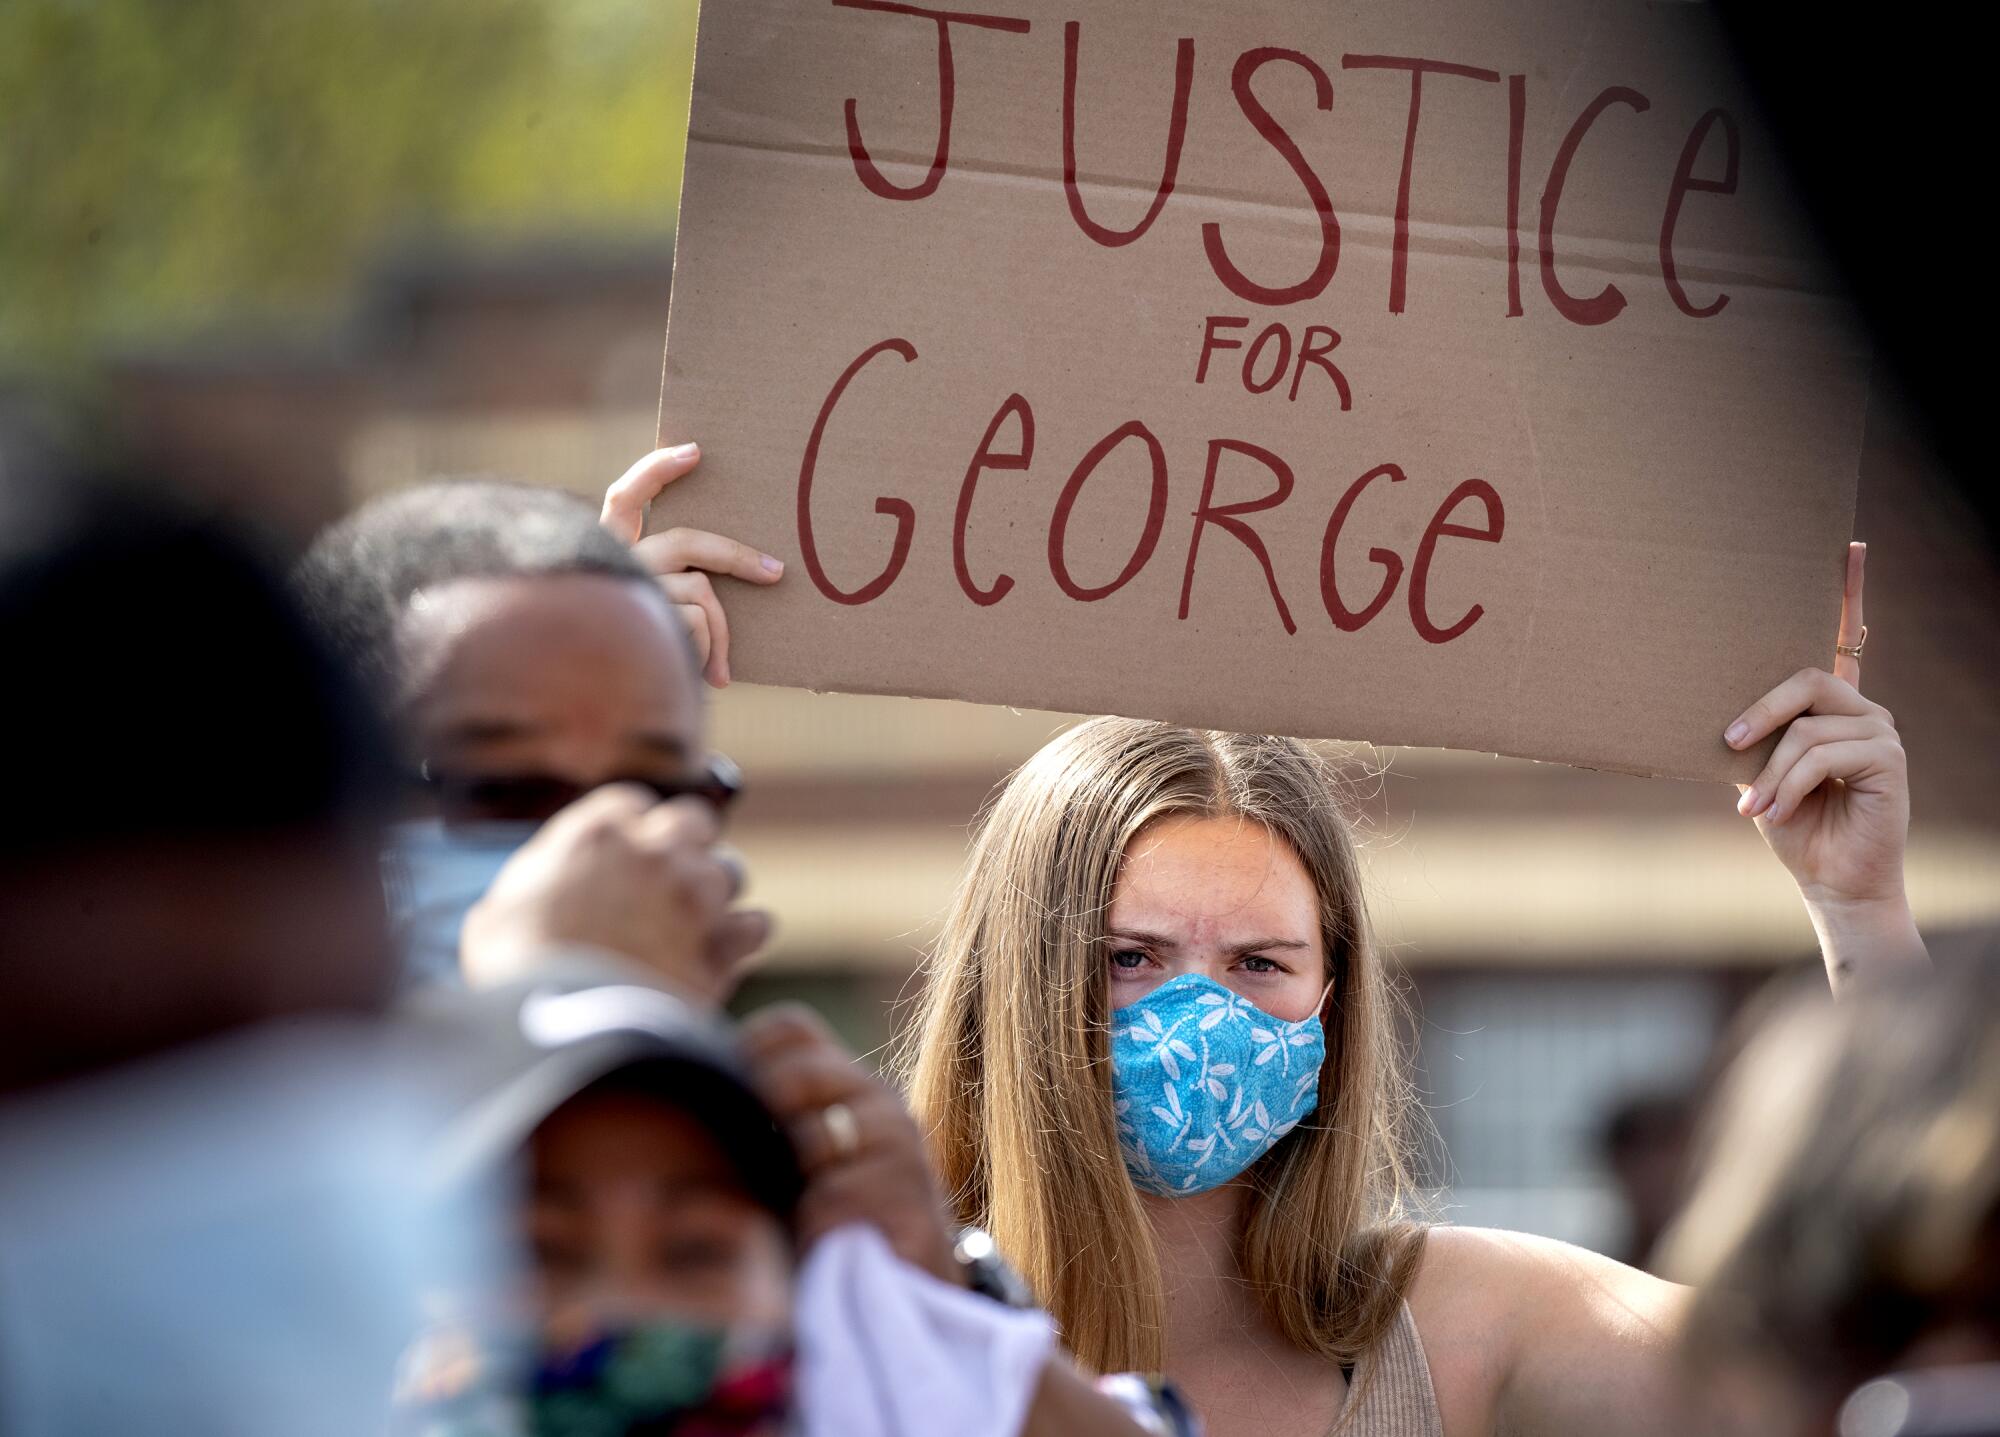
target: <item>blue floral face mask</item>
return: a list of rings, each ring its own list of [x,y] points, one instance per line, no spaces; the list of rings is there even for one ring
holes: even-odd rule
[[[1238,1176],[1315,1108],[1326,1037],[1318,1010],[1296,1023],[1278,1019],[1206,976],[1185,973],[1110,1015],[1114,1097],[1122,1153],[1133,1182],[1143,1191],[1168,1197],[1206,1192]]]

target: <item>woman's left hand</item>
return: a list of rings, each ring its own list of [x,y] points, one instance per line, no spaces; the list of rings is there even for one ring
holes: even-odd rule
[[[954,1256],[956,1236],[927,1159],[921,1133],[894,1090],[866,1070],[817,1014],[795,1003],[755,1012],[742,1025],[742,1044],[753,1082],[769,1107],[792,1134],[807,1181],[799,1212],[800,1241],[805,1248],[834,1229],[857,1220],[877,1227],[900,1258],[955,1286],[964,1283],[963,1273]]]
[[[1784,732],[1763,770],[1739,798],[1738,811],[1754,820],[1769,846],[1794,877],[1809,908],[1837,983],[1858,959],[1872,964],[1922,954],[1904,889],[1904,861],[1910,811],[1906,758],[1892,714],[1860,693],[1860,656],[1837,652],[1861,648],[1865,544],[1850,545],[1834,670],[1804,669],[1767,693],[1730,725],[1724,737],[1732,749],[1747,749],[1782,728]]]

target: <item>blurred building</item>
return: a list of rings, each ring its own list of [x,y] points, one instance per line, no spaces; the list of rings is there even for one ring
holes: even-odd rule
[[[1814,941],[1792,886],[1723,787],[1647,780],[1451,752],[1362,750],[1354,753],[1354,802],[1365,820],[1376,919],[1412,979],[1420,1076],[1443,1145],[1437,1165],[1456,1216],[1618,1247],[1621,1217],[1596,1146],[1605,1115],[1624,1098],[1695,1082],[1726,1015],[1776,968],[1811,960]],[[593,495],[653,444],[670,265],[667,243],[626,248],[414,253],[375,274],[341,332],[305,340],[236,336],[123,359],[113,373],[117,400],[154,442],[195,457],[221,492],[298,538],[361,497],[438,474],[490,473],[533,479]],[[756,899],[780,915],[779,939],[750,999],[780,991],[814,1000],[868,1050],[884,1044],[962,859],[968,828],[989,787],[1066,721],[1062,716],[943,702],[834,696],[738,685],[715,699],[717,741],[751,776],[735,837],[752,861]],[[1920,921],[1935,931],[2000,920],[2000,685],[1993,668],[2000,572],[1959,502],[1885,403],[1870,415],[1857,534],[1870,540],[1868,689],[1899,713],[1917,784],[1910,878]]]

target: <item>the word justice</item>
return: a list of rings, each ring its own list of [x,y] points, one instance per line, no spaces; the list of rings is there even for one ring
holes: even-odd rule
[[[1216,277],[1231,293],[1250,303],[1281,306],[1312,299],[1324,292],[1339,267],[1341,228],[1326,185],[1252,87],[1266,69],[1309,81],[1317,110],[1332,111],[1334,86],[1325,68],[1299,50],[1265,45],[1241,51],[1231,67],[1231,96],[1246,121],[1292,171],[1318,219],[1319,245],[1314,265],[1304,276],[1250,276],[1231,259],[1220,222],[1202,224],[1204,254]],[[921,201],[936,191],[948,170],[957,73],[953,50],[954,25],[1021,35],[1032,32],[1029,20],[992,14],[941,10],[889,0],[832,0],[834,6],[931,21],[936,25],[938,120],[933,158],[923,179],[903,186],[888,178],[873,160],[855,98],[845,100],[846,145],[857,177],[870,193],[890,201]],[[1152,228],[1174,190],[1185,141],[1194,74],[1195,41],[1178,38],[1160,178],[1149,208],[1135,225],[1119,230],[1090,216],[1077,183],[1080,22],[1064,25],[1062,84],[1062,176],[1069,211],[1079,229],[1096,244],[1113,248],[1137,242]],[[1572,163],[1600,120],[1615,106],[1641,113],[1652,107],[1649,98],[1633,88],[1612,85],[1584,103],[1553,154],[1540,195],[1537,235],[1540,284],[1551,305],[1573,324],[1598,326],[1615,318],[1628,304],[1623,290],[1609,282],[1593,295],[1578,295],[1564,286],[1554,233]],[[1737,124],[1727,111],[1713,107],[1692,124],[1665,192],[1657,248],[1660,279],[1678,311],[1696,319],[1720,314],[1730,296],[1719,292],[1700,304],[1686,292],[1677,269],[1673,248],[1683,204],[1690,193],[1732,195],[1737,191],[1740,142]],[[1394,219],[1388,310],[1404,312],[1413,170],[1425,79],[1500,85],[1499,71],[1439,59],[1396,55],[1344,54],[1340,69],[1404,71],[1409,75],[1409,106]],[[1523,153],[1528,101],[1526,74],[1506,75],[1507,175],[1507,316],[1521,317],[1520,246]],[[1723,152],[1720,176],[1695,174],[1711,132],[1720,127]]]
[[[1161,442],[1144,423],[1134,419],[1107,432],[1079,459],[1053,504],[1047,531],[1047,564],[1054,583],[1072,600],[1087,603],[1105,600],[1133,581],[1152,559],[1165,526],[1169,487],[1168,461]],[[1294,472],[1282,457],[1245,439],[1210,439],[1200,497],[1192,517],[1179,600],[1178,618],[1188,619],[1199,552],[1206,532],[1216,528],[1243,546],[1259,564],[1279,619],[1288,634],[1298,631],[1265,544],[1248,517],[1283,506],[1294,490]],[[882,596],[895,583],[910,556],[917,523],[915,507],[904,497],[877,497],[873,511],[894,519],[895,531],[887,561],[876,575],[856,588],[841,588],[828,574],[815,537],[813,498],[818,458],[830,421],[851,381],[872,361],[889,353],[914,363],[919,353],[906,339],[890,338],[868,347],[843,371],[820,407],[804,454],[795,498],[800,550],[811,580],[821,593],[837,603],[862,606]],[[1136,541],[1122,569],[1105,583],[1079,580],[1068,563],[1067,534],[1074,507],[1094,474],[1111,452],[1128,443],[1144,448],[1150,464],[1150,485]],[[1411,626],[1427,643],[1446,644],[1471,630],[1485,611],[1477,602],[1453,618],[1431,613],[1429,587],[1441,540],[1452,538],[1498,544],[1504,535],[1502,498],[1486,480],[1470,477],[1453,489],[1434,511],[1407,567],[1406,601]],[[974,450],[959,487],[952,529],[952,559],[957,582],[968,599],[981,606],[999,604],[1016,585],[1013,577],[1002,573],[984,583],[974,577],[973,543],[979,482],[987,471],[1026,471],[1034,460],[1035,428],[1032,406],[1022,394],[1012,392],[1001,402]],[[1371,594],[1353,592],[1367,587],[1367,574],[1344,591],[1335,556],[1352,511],[1377,480],[1391,487],[1407,478],[1398,464],[1382,463],[1353,479],[1334,506],[1322,534],[1318,579],[1321,604],[1334,627],[1349,632],[1363,628],[1389,605],[1406,571],[1404,556],[1384,546],[1370,547],[1367,557],[1377,569]],[[1216,503],[1217,480],[1226,455],[1259,466],[1268,474],[1269,491],[1247,500]]]

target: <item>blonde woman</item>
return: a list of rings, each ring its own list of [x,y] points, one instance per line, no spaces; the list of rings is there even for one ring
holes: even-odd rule
[[[1103,1369],[1165,1369],[1208,1422],[1212,1437],[1316,1437],[1335,1431],[1385,1437],[1680,1432],[1668,1359],[1685,1309],[1685,1291],[1596,1255],[1527,1236],[1425,1225],[1411,1209],[1400,1122],[1407,1096],[1390,1027],[1391,994],[1361,900],[1354,843],[1324,762],[1301,743],[1098,718],[1057,737],[1004,785],[985,820],[931,967],[909,1061],[910,1100],[963,1217],[989,1229],[1059,1322],[1079,1361]],[[1900,891],[1901,752],[1888,729],[1804,747],[1799,763],[1854,763],[1851,782],[1818,795],[1828,811],[1794,817],[1822,841],[1801,882],[1847,862],[1897,872],[1880,909],[1815,886],[1816,913],[1835,961],[1909,926]],[[1799,681],[1837,704],[1836,678]],[[1856,813],[1880,809],[1886,825],[1855,825]]]
[[[1217,1437],[1464,1437],[1654,1433],[1680,1435],[1670,1358],[1687,1301],[1684,1291],[1599,1256],[1529,1236],[1427,1225],[1412,1207],[1401,1123],[1408,1096],[1391,1028],[1391,990],[1362,905],[1354,841],[1325,763],[1305,744],[1098,718],[1057,737],[1005,784],[988,810],[932,963],[906,1064],[910,1099],[961,1219],[990,1230],[1088,1368],[1169,1372]],[[1908,802],[1903,753],[1889,714],[1859,695],[1860,551],[1851,558],[1836,673],[1806,671],[1778,686],[1728,727],[1727,742],[1744,749],[1785,728],[1771,762],[1740,802],[1799,882],[1837,986],[1867,964],[1923,960],[1901,882]],[[606,522],[636,537],[646,501],[693,463],[693,455],[642,460],[607,499]]]

